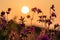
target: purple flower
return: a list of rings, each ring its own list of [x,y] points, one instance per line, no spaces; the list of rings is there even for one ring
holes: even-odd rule
[[[22,29],[25,25],[26,24],[19,24],[19,25]]]
[[[37,40],[49,40],[49,38],[48,34],[46,34],[42,36],[40,34],[37,38]]]
[[[32,33],[34,31],[34,27],[32,27],[30,29]]]
[[[29,31],[26,29],[25,28],[24,33],[27,33]]]
[[[49,38],[47,34],[43,36],[45,37],[42,38],[42,40],[49,40]]]

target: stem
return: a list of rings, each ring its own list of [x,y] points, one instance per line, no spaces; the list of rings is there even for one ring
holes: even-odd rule
[[[51,8],[50,10],[50,15],[51,17]],[[48,31],[49,29],[49,24],[48,26]],[[51,19],[52,18],[50,18],[50,19]]]
[[[47,27],[46,22],[45,23],[45,27]],[[46,18],[45,19],[46,21]]]
[[[51,17],[51,8],[50,10],[50,15]],[[51,19],[52,18],[50,18],[50,19]]]
[[[32,27],[32,23],[34,16],[34,12],[32,15],[31,21],[31,25]]]
[[[7,24],[8,22],[8,13],[7,15]]]
[[[43,26],[43,22],[42,23],[42,28]],[[43,17],[43,13],[42,11],[42,15]],[[43,20],[43,18],[41,19]]]
[[[49,24],[47,30],[49,30],[50,25]],[[50,15],[51,17],[51,8],[50,10]],[[52,18],[50,18],[50,19],[51,19]]]

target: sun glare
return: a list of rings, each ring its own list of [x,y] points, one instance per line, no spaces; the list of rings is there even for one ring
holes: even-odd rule
[[[23,14],[27,14],[29,12],[29,8],[27,6],[23,6],[21,9],[21,11]]]

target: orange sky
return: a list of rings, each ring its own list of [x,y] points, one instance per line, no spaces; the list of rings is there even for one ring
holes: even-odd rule
[[[21,10],[22,6],[28,6],[30,10],[28,14],[32,15],[33,11],[32,13],[31,8],[35,7],[40,8],[43,12],[44,14],[49,15],[50,12],[49,9],[52,3],[53,4],[55,5],[55,9],[56,11],[57,17],[54,22],[53,24],[58,23],[60,24],[59,20],[60,22],[60,17],[59,19],[60,15],[59,16],[60,12],[60,7],[59,3],[60,5],[60,0],[0,0],[0,13],[2,10],[6,11],[8,7],[9,9],[9,7],[13,9],[12,10],[8,17],[9,19],[13,19],[14,16],[17,16],[18,19],[17,20],[19,19],[21,15],[24,17],[26,17],[27,13],[26,15],[24,14],[22,14]],[[38,16],[36,12],[35,14],[34,17],[35,15],[33,22],[33,24],[36,23],[35,25],[39,25],[41,24],[36,21],[38,18],[37,19]],[[27,20],[26,25],[28,23],[30,26],[30,20],[28,19],[25,20]],[[40,14],[39,13],[39,15],[40,15]],[[29,20],[29,23],[28,21]]]

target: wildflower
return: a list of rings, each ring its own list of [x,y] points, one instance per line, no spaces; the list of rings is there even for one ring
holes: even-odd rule
[[[9,12],[5,12],[8,14],[9,14]]]
[[[35,7],[31,9],[33,10],[31,11],[36,12],[37,8]]]
[[[37,9],[38,14],[41,13],[42,13],[41,9]]]
[[[1,13],[1,16],[4,16],[5,14],[5,12],[3,10]]]
[[[48,16],[44,15],[43,14],[43,18],[46,18]]]
[[[30,15],[27,15],[27,18],[30,18]]]
[[[55,8],[53,4],[51,7],[51,8],[54,12],[56,10],[53,8]]]
[[[11,10],[11,8],[8,8],[9,13]]]
[[[59,24],[55,24],[54,27],[54,29],[59,26]]]
[[[51,15],[52,17],[56,17],[56,15],[53,11]]]

